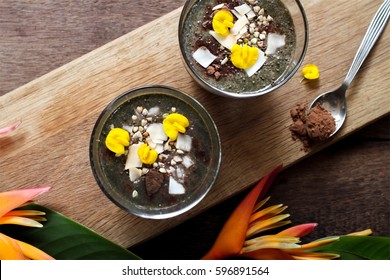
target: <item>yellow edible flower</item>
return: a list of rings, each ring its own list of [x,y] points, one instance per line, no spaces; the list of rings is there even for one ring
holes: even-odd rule
[[[149,145],[145,143],[141,145],[137,152],[140,159],[142,163],[147,164],[152,164],[156,161],[158,156],[158,152],[155,150],[152,149],[148,146]]]
[[[172,113],[167,116],[163,121],[163,127],[164,131],[168,137],[172,140],[176,140],[179,132],[181,133],[185,133],[186,129],[189,125],[189,120],[184,116],[178,113]]]
[[[105,143],[107,148],[111,151],[117,154],[124,154],[125,152],[125,146],[129,146],[130,142],[130,137],[129,132],[121,128],[114,128],[112,129],[111,129],[106,138]]]
[[[212,26],[215,32],[223,36],[226,36],[230,33],[229,28],[231,28],[234,26],[233,21],[233,16],[231,12],[227,10],[221,10],[216,13],[213,18],[212,22]]]
[[[235,44],[232,48],[231,53],[232,51],[231,58],[232,64],[236,67],[241,69],[245,69],[249,68],[254,65],[258,58],[259,52],[257,48],[255,47],[249,47],[246,43],[242,46]]]
[[[305,79],[314,80],[314,79],[318,79],[320,75],[319,70],[317,66],[313,64],[308,64],[302,69],[302,73]]]

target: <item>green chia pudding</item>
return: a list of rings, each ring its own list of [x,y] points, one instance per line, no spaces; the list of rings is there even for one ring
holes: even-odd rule
[[[184,54],[190,66],[205,82],[214,87],[233,93],[250,93],[267,89],[283,78],[292,62],[296,41],[295,31],[291,15],[283,3],[279,0],[200,0],[195,3],[184,22],[184,27],[181,35],[184,48]],[[232,61],[232,51],[236,43],[241,47],[246,46],[258,49],[258,57],[254,65],[245,69],[236,67]],[[228,36],[221,36],[215,32],[213,19],[219,11],[229,11],[233,17],[234,27],[229,27]]]

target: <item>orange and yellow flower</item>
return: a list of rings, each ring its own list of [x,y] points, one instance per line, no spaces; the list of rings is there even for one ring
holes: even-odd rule
[[[323,238],[306,244],[301,245],[300,237],[304,236],[311,232],[317,225],[316,223],[310,223],[294,226],[281,231],[275,234],[259,235],[271,230],[290,224],[292,222],[286,219],[291,215],[281,213],[288,207],[281,204],[261,209],[269,199],[269,197],[257,203],[258,198],[263,196],[282,167],[279,166],[267,175],[259,182],[236,208],[225,224],[212,247],[202,259],[222,259],[240,256],[255,259],[319,259],[321,260],[338,258],[339,255],[330,253],[314,252],[312,250],[319,247],[330,244],[339,240],[339,236]],[[370,229],[348,235],[368,235],[372,233]]]
[[[40,222],[47,220],[42,216],[46,214],[40,211],[30,210],[21,210],[15,209],[29,203],[35,197],[49,190],[51,187],[40,187],[38,188],[31,188],[0,193],[0,225],[11,224],[32,227],[40,227],[44,226]],[[0,260],[15,259],[29,259],[50,260],[54,259],[51,256],[39,249],[31,245],[8,236],[4,234],[0,233]]]

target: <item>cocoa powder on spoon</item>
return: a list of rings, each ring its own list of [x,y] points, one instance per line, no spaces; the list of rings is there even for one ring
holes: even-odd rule
[[[332,115],[324,108],[319,104],[318,104],[309,111],[307,111],[308,107],[306,103],[298,104],[298,105],[289,112],[294,123],[290,126],[290,130],[292,134],[292,138],[295,140],[300,140],[304,147],[304,151],[316,144],[321,143],[325,141],[330,138],[331,134],[335,131],[336,127],[335,121]]]

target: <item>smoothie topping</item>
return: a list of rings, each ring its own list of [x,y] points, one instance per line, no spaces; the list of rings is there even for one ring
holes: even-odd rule
[[[123,129],[119,128],[115,128],[111,130],[110,131],[108,135],[107,135],[105,143],[108,149],[116,154],[124,154],[125,152],[125,147],[129,146],[130,144],[130,137],[129,132]]]
[[[212,22],[212,26],[215,32],[223,36],[227,36],[230,31],[228,30],[234,26],[233,21],[233,16],[231,12],[227,10],[219,10],[214,16]]]
[[[176,140],[180,132],[181,133],[185,133],[186,129],[189,125],[189,123],[188,119],[184,116],[178,113],[172,113],[167,116],[163,121],[163,125],[164,131],[168,137],[172,140]]]
[[[218,57],[214,55],[205,47],[203,46],[199,48],[193,53],[194,60],[195,59],[202,67],[206,68]]]
[[[245,69],[249,68],[254,65],[258,58],[259,54],[259,50],[255,47],[250,47],[246,44],[241,45],[235,44],[232,49],[231,60],[234,66],[241,69]]]
[[[148,144],[144,143],[139,147],[137,152],[140,159],[142,163],[147,164],[152,164],[156,161],[158,156],[158,152],[157,151],[150,148]]]
[[[253,75],[264,65],[268,55],[274,55],[278,49],[285,45],[285,35],[276,33],[277,27],[272,16],[267,14],[264,8],[260,7],[257,1],[250,1],[236,0],[234,1],[226,1],[213,7],[208,6],[201,26],[206,29],[213,39],[217,42],[217,46],[211,41],[206,40],[197,42],[197,48],[192,57],[204,68],[207,75],[212,76],[217,80],[220,78],[222,72],[226,76],[233,72],[234,67],[240,69],[251,69],[245,72],[249,78]]]
[[[130,182],[137,182],[143,178],[145,179],[145,186],[147,195],[151,196],[158,192],[163,184],[168,183],[169,190],[168,194],[177,195],[185,193],[185,182],[190,171],[189,169],[194,165],[195,161],[190,153],[193,140],[191,136],[186,133],[188,129],[191,129],[189,120],[183,115],[177,112],[176,108],[172,107],[169,113],[162,113],[159,107],[153,107],[148,110],[142,106],[138,106],[130,116],[128,122],[122,125],[122,128],[112,126],[106,137],[105,142],[107,148],[118,156],[126,156],[126,161],[124,165],[124,170],[128,171]],[[134,198],[138,196],[138,189],[136,195],[132,194]]]

